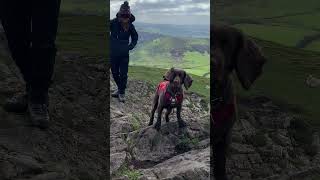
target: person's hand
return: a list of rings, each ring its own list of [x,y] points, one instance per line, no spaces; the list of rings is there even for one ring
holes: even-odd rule
[[[310,74],[306,79],[306,81],[305,81],[307,86],[312,88],[316,88],[314,87],[320,86],[320,79],[318,79],[314,77]]]

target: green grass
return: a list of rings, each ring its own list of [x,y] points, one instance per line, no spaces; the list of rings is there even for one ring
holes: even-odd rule
[[[301,1],[281,0],[261,0],[257,1],[251,0],[242,0],[235,2],[231,2],[227,1],[223,3],[219,0],[216,3],[216,10],[214,18],[215,22],[222,22],[228,24],[234,25],[249,34],[257,38],[282,44],[288,46],[294,46],[306,36],[311,34],[320,33],[320,25],[318,22],[320,15],[319,11],[320,7],[320,1],[314,0]],[[311,44],[306,49],[314,51],[320,51],[320,48],[316,42],[315,45]]]
[[[320,49],[320,39],[315,41],[314,41],[308,45],[305,49],[313,51],[319,51]]]
[[[140,66],[130,66],[129,69],[129,78],[135,79],[144,80],[150,83],[155,87],[162,79],[163,81],[163,74],[168,70],[164,69],[155,68]],[[202,96],[203,96],[207,103],[208,102],[209,102],[210,95],[210,91],[209,86],[210,80],[207,78],[202,77],[193,75],[192,77],[194,81],[192,86],[191,87],[188,91],[194,92]]]
[[[60,51],[68,51],[77,52],[86,55],[91,55],[107,57],[108,55],[108,46],[107,29],[108,25],[104,16],[77,16],[61,15],[59,19],[59,24],[57,40],[57,45]]]
[[[108,13],[109,11],[109,5],[108,1],[100,0],[62,0],[61,5],[61,13],[68,14],[77,14],[81,15],[85,14],[98,15],[104,15]]]
[[[298,43],[296,42],[300,41],[304,36],[309,35],[317,33],[314,31],[303,29],[299,29],[295,27],[288,27],[281,25],[275,26],[277,25],[267,25],[247,24],[239,24],[234,26],[240,29],[246,33],[254,37],[264,40],[266,40],[282,44],[288,46],[294,46]]]
[[[141,175],[142,175],[141,172],[137,171],[139,170],[130,169],[126,166],[128,165],[124,165],[117,171],[116,176],[119,177],[127,176],[129,180],[138,180]]]

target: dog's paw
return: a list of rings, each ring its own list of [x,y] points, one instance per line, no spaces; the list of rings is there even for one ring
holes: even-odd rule
[[[179,128],[182,128],[187,126],[187,125],[183,120],[179,120],[178,122],[179,126]]]

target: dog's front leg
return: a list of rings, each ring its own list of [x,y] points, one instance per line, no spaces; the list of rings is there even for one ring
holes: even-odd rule
[[[155,125],[155,129],[159,131],[161,127],[161,120],[163,108],[163,106],[158,106],[158,108],[157,113],[158,111],[157,121]]]
[[[169,120],[169,116],[172,110],[172,108],[168,107],[165,115],[165,119],[167,123],[168,123],[170,119]]]
[[[182,120],[181,115],[182,105],[178,105],[180,106],[177,106],[177,116],[179,127],[181,128],[186,126],[186,123]]]
[[[153,104],[151,114],[150,113],[150,118],[148,126],[154,125],[153,124],[154,118],[154,114],[158,106],[159,95],[156,94],[153,100]]]

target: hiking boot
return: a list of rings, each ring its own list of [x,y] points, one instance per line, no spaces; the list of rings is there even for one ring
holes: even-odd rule
[[[120,91],[116,90],[111,94],[112,97],[117,98],[119,97],[119,92]]]
[[[6,103],[4,104],[3,108],[8,112],[12,112],[21,113],[26,111],[28,107],[28,98],[27,94],[22,94],[14,96],[12,98],[8,99]]]
[[[44,129],[48,128],[49,124],[49,119],[50,121],[49,115],[48,108],[47,104],[35,103],[29,102],[29,112],[31,120],[34,126],[36,126],[42,129]]]
[[[125,102],[125,94],[119,94],[119,101],[121,102]]]

